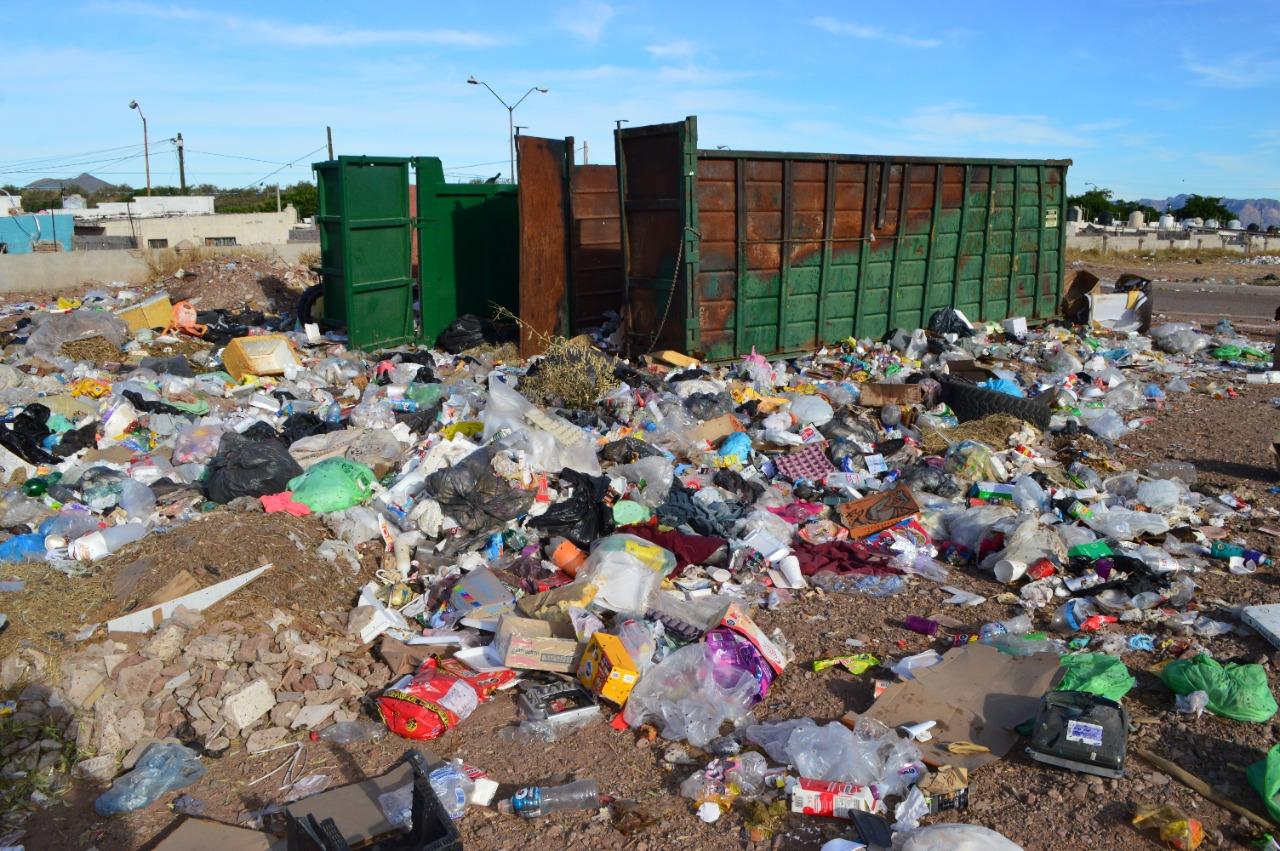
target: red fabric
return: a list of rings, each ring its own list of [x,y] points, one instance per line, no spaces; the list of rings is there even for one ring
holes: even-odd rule
[[[895,554],[889,551],[868,546],[857,541],[840,541],[822,544],[812,544],[797,540],[793,545],[793,552],[800,564],[802,573],[808,577],[825,570],[841,574],[855,573],[869,575],[883,575],[902,574],[903,571],[888,564]]]
[[[306,516],[312,513],[310,507],[293,499],[293,493],[289,491],[284,491],[279,493],[266,495],[259,497],[265,513],[273,513],[286,512],[294,516]]]
[[[676,567],[671,575],[679,575],[689,564],[702,564],[716,551],[727,544],[725,539],[709,536],[689,535],[676,531],[660,531],[652,525],[632,525],[618,528],[616,532],[630,534],[660,546],[673,553],[676,558]]]

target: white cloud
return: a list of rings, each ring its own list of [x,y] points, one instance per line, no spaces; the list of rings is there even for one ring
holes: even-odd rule
[[[484,33],[452,29],[374,29],[342,28],[216,13],[191,7],[122,0],[118,2],[100,0],[89,5],[91,10],[163,21],[179,21],[219,26],[232,35],[250,41],[290,47],[365,47],[383,45],[416,45],[482,47],[498,44],[499,39]]]
[[[588,42],[593,43],[599,41],[608,22],[616,13],[615,8],[607,3],[586,0],[569,9],[562,11],[557,17],[557,22],[560,27]]]
[[[1255,54],[1239,54],[1219,63],[1211,64],[1187,59],[1186,69],[1198,77],[1198,81],[1205,85],[1228,88],[1246,88],[1264,85],[1275,81],[1280,75],[1280,61],[1261,58]]]
[[[671,42],[647,45],[645,49],[654,57],[658,59],[685,60],[691,60],[697,51],[697,44],[688,40],[677,40]]]
[[[887,32],[880,27],[841,20],[827,16],[813,18],[811,24],[831,34],[849,36],[861,39],[881,41],[901,46],[919,48],[933,48],[941,46],[944,42],[936,38],[920,38]]]
[[[1096,143],[1091,139],[1053,126],[1047,116],[1031,114],[1005,114],[978,112],[968,109],[965,104],[943,104],[921,108],[894,123],[920,139],[950,145],[960,142],[986,142],[1010,145],[1046,147],[1090,146]]]

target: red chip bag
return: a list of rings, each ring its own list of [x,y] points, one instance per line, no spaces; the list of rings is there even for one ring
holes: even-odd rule
[[[429,740],[437,738],[468,717],[480,703],[489,699],[499,686],[515,678],[515,672],[506,669],[492,672],[477,672],[452,659],[441,662],[433,657],[426,660],[414,676],[385,691],[377,700],[379,715],[390,731],[408,739]]]

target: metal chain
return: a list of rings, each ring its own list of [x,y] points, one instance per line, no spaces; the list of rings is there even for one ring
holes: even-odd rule
[[[650,343],[647,348],[651,351],[656,343],[668,318],[671,305],[674,298],[675,288],[680,276],[684,245],[684,231],[690,232],[701,239],[701,233],[686,224],[682,231],[678,246],[671,285],[669,289],[667,301],[661,319],[656,327]]]

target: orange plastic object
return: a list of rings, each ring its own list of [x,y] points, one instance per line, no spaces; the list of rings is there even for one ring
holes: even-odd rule
[[[198,337],[203,337],[207,331],[207,326],[197,323],[197,313],[194,307],[189,301],[184,300],[174,304],[170,321],[164,330],[165,334],[181,332]]]

